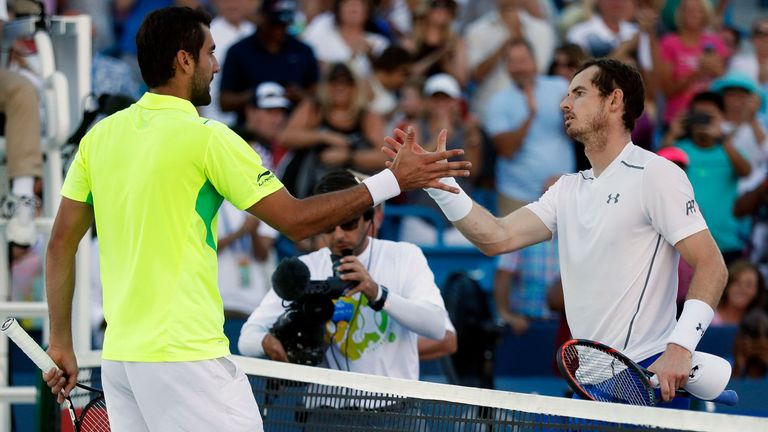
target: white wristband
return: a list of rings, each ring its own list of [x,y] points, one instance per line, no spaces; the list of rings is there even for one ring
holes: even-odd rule
[[[450,192],[439,189],[431,188],[425,189],[430,197],[436,202],[443,212],[448,220],[452,222],[462,219],[468,215],[472,209],[473,205],[473,201],[460,187],[453,177],[447,177],[439,180],[445,184],[459,189],[459,193],[455,194]]]
[[[376,206],[388,199],[398,196],[401,192],[399,184],[393,172],[389,169],[385,169],[380,172],[372,176],[365,179],[362,183],[368,188],[373,200],[373,206]]]
[[[683,311],[667,343],[674,343],[683,347],[690,351],[691,353],[695,352],[696,347],[710,324],[714,316],[714,311],[706,302],[696,299],[690,299],[685,302]]]

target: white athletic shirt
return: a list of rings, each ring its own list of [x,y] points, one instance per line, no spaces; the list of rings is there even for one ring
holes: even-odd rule
[[[598,178],[594,178],[592,169],[563,176],[538,201],[525,206],[537,215],[552,232],[558,231],[559,253],[567,319],[573,337],[596,340],[620,350],[635,361],[640,361],[665,350],[667,341],[675,326],[678,254],[673,245],[685,238],[707,228],[694,197],[693,190],[684,172],[671,162],[636,146],[630,142]]]

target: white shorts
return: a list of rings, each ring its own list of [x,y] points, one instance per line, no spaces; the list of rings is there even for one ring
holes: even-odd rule
[[[221,431],[244,432],[263,431],[262,420],[247,377],[236,363],[228,356],[215,359],[189,362],[165,362],[161,363],[139,362],[102,361],[102,380],[112,432],[132,431],[164,432]]]

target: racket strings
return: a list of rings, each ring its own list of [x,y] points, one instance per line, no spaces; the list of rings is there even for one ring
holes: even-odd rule
[[[110,432],[109,420],[105,401],[103,397],[99,397],[85,408],[81,416],[78,431],[81,432]]]
[[[649,389],[640,373],[634,369],[629,367],[609,353],[595,347],[570,345],[563,351],[563,362],[571,375],[579,386],[596,400],[608,402],[619,402],[634,405],[650,406],[655,405],[655,396]]]

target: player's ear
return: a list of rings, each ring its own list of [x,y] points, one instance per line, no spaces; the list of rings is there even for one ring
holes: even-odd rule
[[[623,90],[617,88],[612,91],[609,100],[609,106],[613,109],[621,109],[624,101],[624,97]]]
[[[191,73],[194,69],[195,65],[194,59],[190,53],[184,50],[178,50],[175,58],[176,62],[176,71],[179,72]]]

